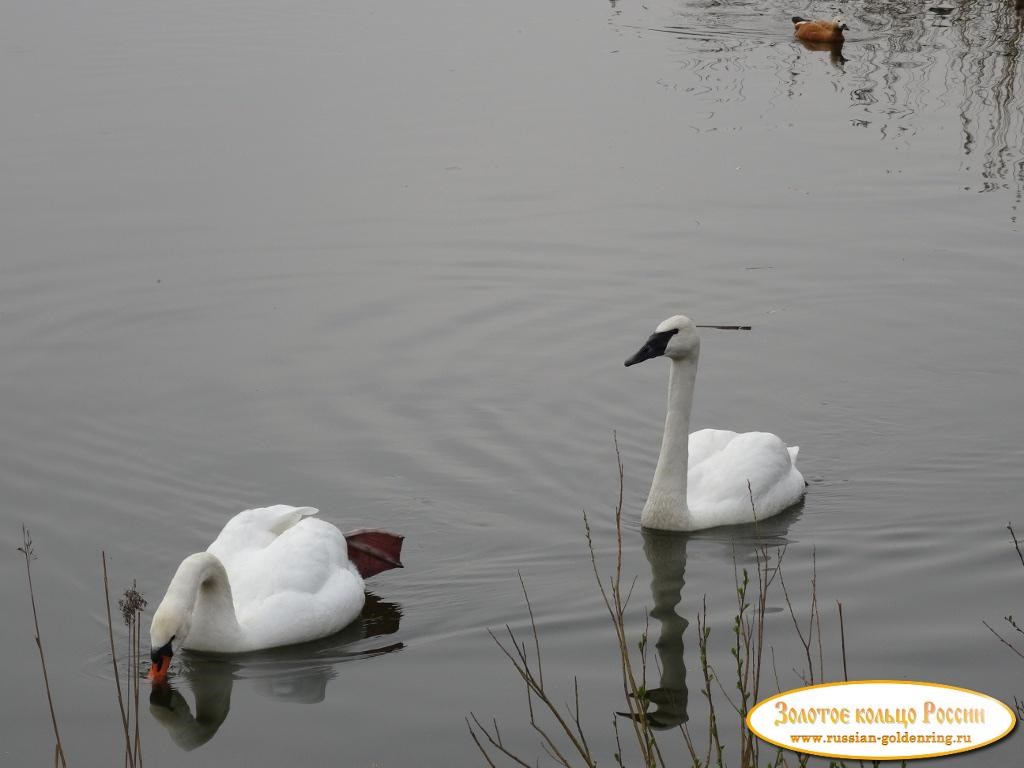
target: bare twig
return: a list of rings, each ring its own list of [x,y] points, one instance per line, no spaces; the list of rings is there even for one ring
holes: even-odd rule
[[[820,613],[818,605],[816,583],[817,578],[816,561],[816,546],[812,550],[812,567],[811,590],[812,612],[812,620],[817,629],[818,663],[818,683],[823,681],[824,670],[823,649]]]
[[[551,698],[537,675],[532,670],[524,645],[520,644],[510,626],[506,625],[509,641],[507,645],[488,629],[488,633],[513,665],[531,695],[535,697],[555,720],[559,728],[569,741],[575,751],[589,767],[596,765],[591,755],[586,740],[582,738],[582,724],[569,713],[574,723],[569,722]],[[552,738],[538,722],[531,708],[530,725],[541,737],[543,742],[553,758],[565,765],[569,765],[567,759]],[[531,618],[531,627],[538,649],[537,630],[535,622]],[[488,737],[488,732],[483,728],[484,735]]]
[[[808,678],[804,678],[802,674],[795,670],[806,685],[813,685],[815,680],[813,657],[811,651],[811,647],[814,641],[815,614],[816,608],[815,579],[812,574],[812,592],[810,614],[808,619],[807,634],[802,631],[793,605],[781,571],[779,575],[785,601],[800,642],[804,649],[807,666]]]
[[[503,745],[496,723],[493,724],[494,735],[478,720],[475,714],[470,713],[471,723],[468,718],[466,721],[471,735],[479,750],[489,765],[496,768],[488,753],[478,738],[477,732],[482,734],[492,747],[500,752],[517,764],[526,768],[531,768],[530,764],[525,762]]]
[[[842,657],[844,681],[849,681],[847,665],[847,661],[845,637],[845,628],[844,624],[842,603],[837,600],[838,611],[839,615],[841,642]]]
[[[1013,651],[1017,655],[1022,658],[1024,658],[1024,654],[1010,642],[1004,638],[992,627],[984,620],[982,622],[987,629],[994,635],[1005,645]]]
[[[1024,659],[1024,653],[1011,642],[1005,638],[991,626],[987,622],[983,621],[984,626],[1004,644],[1018,656]],[[1024,540],[1018,539],[1012,525],[1008,523],[1007,528],[1010,533],[1017,555],[1023,566],[1024,564]],[[1019,634],[1024,635],[1024,629],[1016,621],[1012,615],[1004,616],[1004,621]]]
[[[625,765],[623,761],[622,746],[618,724],[618,718],[613,715],[612,720],[613,731],[615,736],[616,750],[614,758],[619,768],[625,768]]]
[[[541,688],[544,684],[539,640],[539,636],[536,630],[536,624],[532,607],[524,580],[521,571],[517,572],[528,611],[533,632],[535,650],[537,662],[538,677]]]
[[[1022,550],[1022,545],[1024,545],[1024,541],[1017,538],[1011,524],[1008,523],[1007,528],[1010,533],[1015,546],[1015,548],[1022,565],[1024,565],[1024,550]]]

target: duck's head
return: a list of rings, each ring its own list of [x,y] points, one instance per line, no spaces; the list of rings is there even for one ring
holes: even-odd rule
[[[151,666],[148,677],[155,683],[165,683],[173,652],[179,648],[187,636],[191,626],[191,612],[186,611],[180,603],[164,599],[154,614],[150,629],[151,643]]]
[[[677,315],[665,320],[657,326],[654,332],[637,352],[624,362],[627,367],[655,357],[665,356],[675,360],[682,360],[699,353],[700,339],[694,324],[687,316]]]
[[[849,28],[844,21],[843,17],[838,16],[833,19],[833,23],[835,24],[836,28],[841,31],[845,31],[849,29]]]

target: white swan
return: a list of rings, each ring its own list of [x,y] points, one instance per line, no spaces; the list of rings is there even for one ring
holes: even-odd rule
[[[366,529],[343,535],[333,524],[312,517],[318,511],[311,507],[274,506],[242,511],[228,521],[208,550],[187,556],[179,566],[153,616],[151,627],[151,678],[158,682],[165,680],[172,653],[179,648],[228,653],[252,651],[319,639],[339,631],[361,613],[365,599],[363,578],[400,565],[401,535]]]
[[[799,501],[805,492],[805,481],[794,465],[799,447],[789,447],[775,434],[759,432],[738,433],[708,428],[689,435],[689,423],[701,340],[690,318],[680,315],[663,320],[640,350],[624,362],[627,367],[654,357],[665,356],[671,360],[667,414],[661,450],[649,495],[641,515],[643,527],[671,530],[688,531],[720,526],[748,523],[775,515]]]

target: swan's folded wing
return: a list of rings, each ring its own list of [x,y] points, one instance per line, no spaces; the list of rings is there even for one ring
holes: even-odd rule
[[[300,524],[292,526],[260,546],[236,547],[222,558],[231,583],[236,604],[260,600],[283,591],[295,591],[310,595],[319,591],[336,571],[351,569],[347,559],[347,546],[343,535],[333,524],[314,518],[306,518]]]
[[[364,605],[365,593],[362,580],[354,572],[336,571],[332,578],[317,592],[312,594],[287,590],[276,592],[265,599],[245,605],[238,613],[239,621],[248,635],[259,639],[258,648],[269,648],[317,639],[338,632],[358,617]]]
[[[691,473],[695,466],[718,455],[736,438],[738,433],[729,430],[709,429],[703,429],[689,434],[688,445],[688,460]]]
[[[218,557],[230,572],[232,563],[238,556],[270,546],[281,534],[297,525],[302,520],[318,513],[317,509],[310,507],[296,507],[288,505],[274,505],[269,507],[249,509],[239,513],[227,522],[214,542],[208,547],[208,551]]]
[[[692,516],[699,521],[713,521],[713,525],[749,523],[755,518],[769,517],[796,503],[803,494],[804,484],[802,476],[794,465],[792,455],[778,435],[761,432],[737,433],[715,453],[707,455],[696,465],[691,463],[688,475],[688,504]]]
[[[323,636],[338,631],[358,615],[364,600],[364,586],[361,578],[348,560],[345,538],[334,525],[317,519],[307,519],[283,532],[272,544],[237,561],[234,572],[229,571],[239,621],[247,631],[260,637],[264,648]]]

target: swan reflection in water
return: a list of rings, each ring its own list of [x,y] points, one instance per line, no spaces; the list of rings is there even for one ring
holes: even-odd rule
[[[771,549],[786,546],[789,527],[804,506],[802,501],[782,514],[765,520],[757,525],[734,526],[688,533],[670,532],[644,528],[642,532],[644,553],[651,567],[651,587],[652,607],[649,615],[660,625],[654,646],[660,671],[659,685],[647,692],[648,702],[647,718],[652,728],[659,730],[680,726],[688,721],[688,692],[684,651],[684,634],[690,622],[677,611],[685,582],[687,547],[719,543],[723,545],[723,563],[734,560],[741,569],[757,562],[756,554],[762,546]]]
[[[195,702],[194,713],[184,695],[169,683],[153,684],[150,696],[150,713],[165,729],[178,747],[186,751],[196,749],[211,740],[228,715],[233,684],[236,679],[251,680],[256,691],[271,698],[294,703],[315,704],[324,700],[328,682],[337,676],[337,665],[343,662],[398,651],[404,646],[401,642],[367,645],[365,640],[394,634],[398,629],[402,613],[400,605],[384,601],[367,591],[365,605],[360,618],[338,633],[322,640],[287,647],[230,656],[192,652],[183,655],[181,668],[175,679],[184,679],[192,690]]]

